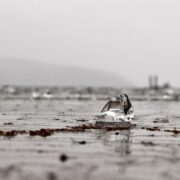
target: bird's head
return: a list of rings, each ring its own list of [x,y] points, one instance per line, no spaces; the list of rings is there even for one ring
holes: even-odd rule
[[[129,110],[132,106],[132,105],[127,94],[121,94],[118,99],[120,102],[120,103],[124,110],[125,114],[127,114]]]

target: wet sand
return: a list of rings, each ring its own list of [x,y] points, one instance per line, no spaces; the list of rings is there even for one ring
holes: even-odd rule
[[[99,113],[106,101],[92,100],[87,101],[69,100],[41,100],[37,101],[28,99],[6,99],[2,98],[0,106],[0,180],[72,180],[98,180],[102,179],[107,180],[166,180],[180,180],[180,112],[179,110],[180,102],[151,101],[136,101],[132,102],[135,109],[136,117],[133,122],[134,126],[131,130],[110,130],[94,128],[94,116]],[[31,136],[30,132],[34,133],[42,129],[47,130],[54,130],[81,126],[87,127],[92,124],[92,128],[86,128],[82,131],[54,131],[44,136],[37,134]],[[4,133],[13,131],[25,132],[8,135]]]

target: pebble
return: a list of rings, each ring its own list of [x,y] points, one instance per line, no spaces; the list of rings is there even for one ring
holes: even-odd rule
[[[68,156],[65,154],[60,155],[60,158],[59,158],[61,162],[66,162],[68,160]]]

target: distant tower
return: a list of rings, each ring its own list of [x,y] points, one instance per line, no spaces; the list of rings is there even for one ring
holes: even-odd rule
[[[149,82],[149,89],[158,89],[159,88],[158,81],[158,76],[156,75],[152,76],[149,76],[148,80]]]
[[[152,89],[153,87],[153,80],[152,76],[149,76],[148,80],[149,82],[149,89]]]
[[[158,89],[159,88],[158,81],[158,76],[156,74],[154,77],[154,89]]]

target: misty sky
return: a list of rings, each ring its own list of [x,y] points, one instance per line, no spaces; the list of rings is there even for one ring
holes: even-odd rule
[[[147,85],[147,76],[150,74],[158,74],[160,77],[160,82],[170,81],[174,86],[180,86],[179,70],[180,66],[180,0],[28,0],[0,0],[0,57],[19,58],[26,60],[34,60],[62,64],[73,65],[98,69],[114,73],[127,79],[137,85]]]

